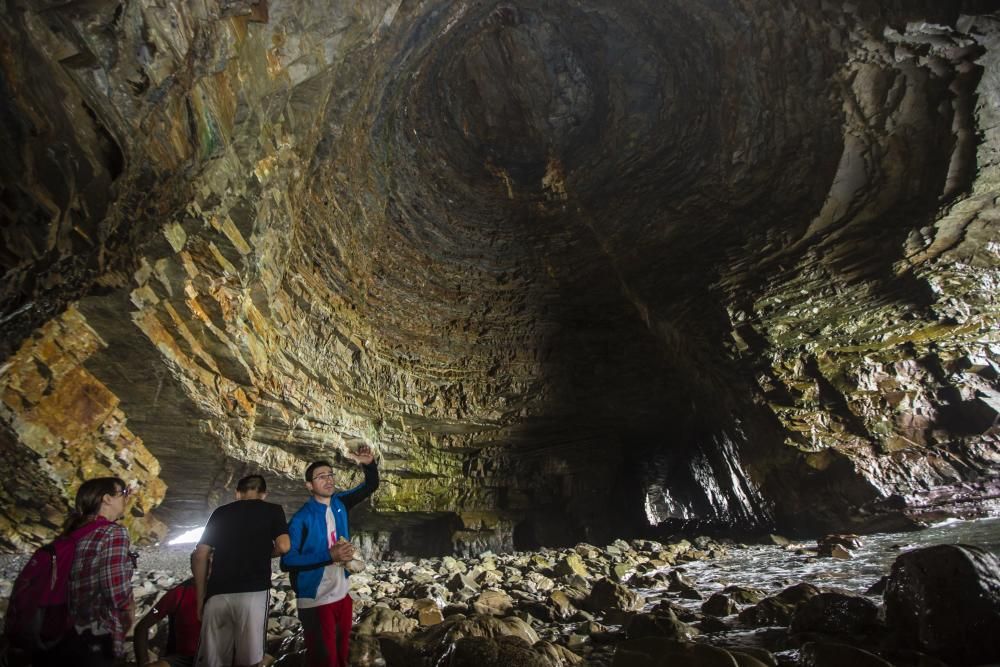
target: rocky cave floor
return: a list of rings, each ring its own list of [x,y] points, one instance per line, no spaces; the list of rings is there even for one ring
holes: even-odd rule
[[[618,540],[601,548],[581,542],[574,547],[463,558],[450,557],[368,562],[363,572],[351,576],[356,618],[349,664],[359,666],[538,666],[588,665],[617,667],[675,665],[859,667],[885,665],[928,667],[995,664],[990,656],[1000,657],[1000,639],[987,633],[999,610],[1000,518],[916,533],[869,536],[830,535],[811,545],[768,535],[767,544],[740,544],[728,539]],[[133,585],[141,619],[162,593],[188,576],[189,545],[142,547]],[[301,631],[287,575],[275,569],[268,633],[269,654],[280,667],[304,666]],[[4,556],[0,562],[0,603],[3,607],[24,556]],[[921,614],[932,626],[914,634],[908,620]],[[161,623],[151,645],[159,646],[167,632]],[[897,552],[890,573],[884,554]],[[984,548],[954,545],[958,541],[979,543]]]

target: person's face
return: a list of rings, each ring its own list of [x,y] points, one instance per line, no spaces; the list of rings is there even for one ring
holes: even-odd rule
[[[334,476],[332,468],[328,466],[321,466],[314,470],[310,481],[306,483],[307,488],[315,495],[321,497],[328,498],[332,496],[334,491]]]
[[[114,517],[113,521],[123,518],[125,514],[125,509],[130,493],[128,487],[119,488],[114,495],[106,494],[105,499],[111,509],[111,513]]]

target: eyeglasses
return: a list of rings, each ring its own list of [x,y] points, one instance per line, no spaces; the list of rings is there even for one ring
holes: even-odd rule
[[[331,480],[334,478],[334,474],[331,472],[329,473],[324,473],[318,474],[313,476],[312,480],[313,482],[318,481],[322,481]]]
[[[115,494],[116,498],[118,496],[130,497],[131,491],[128,487],[124,487],[121,491]]]

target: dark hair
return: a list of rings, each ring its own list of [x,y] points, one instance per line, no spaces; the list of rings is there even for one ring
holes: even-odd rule
[[[97,516],[100,511],[105,495],[116,495],[127,488],[126,482],[117,477],[102,477],[84,481],[78,489],[75,500],[75,507],[66,525],[64,532],[68,533],[75,530]]]
[[[236,488],[237,492],[244,493],[251,491],[257,492],[259,495],[267,492],[266,480],[260,474],[253,474],[244,477],[239,480]]]
[[[305,472],[305,480],[308,482],[312,482],[313,474],[317,468],[324,467],[330,467],[332,470],[332,465],[327,461],[323,460],[319,460],[310,464],[307,468]]]

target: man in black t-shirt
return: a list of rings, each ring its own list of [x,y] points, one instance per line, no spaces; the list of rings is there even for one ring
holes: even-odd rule
[[[290,544],[284,512],[279,505],[265,502],[266,484],[261,475],[249,475],[237,483],[236,502],[221,506],[214,511],[195,550],[192,566],[198,598],[198,615],[202,622],[200,645],[196,666],[201,667],[253,667],[261,663],[264,656],[271,573],[271,558],[287,553]],[[208,567],[209,555],[212,559],[211,574]]]

